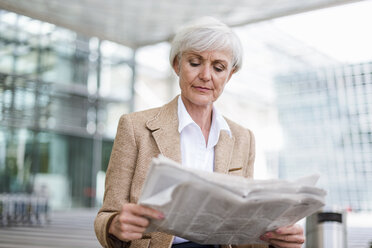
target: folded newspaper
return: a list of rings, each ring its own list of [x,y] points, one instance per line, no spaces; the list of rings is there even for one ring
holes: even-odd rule
[[[290,225],[315,212],[324,205],[326,192],[314,186],[320,176],[314,175],[292,181],[288,181],[276,179],[270,180],[254,180],[241,177],[217,173],[191,170],[183,168],[177,163],[161,155],[153,160],[138,203],[162,211],[166,217],[162,220],[152,220],[146,232],[160,231],[175,235],[200,244],[244,244],[265,243],[258,238],[265,232],[274,230],[280,227]]]

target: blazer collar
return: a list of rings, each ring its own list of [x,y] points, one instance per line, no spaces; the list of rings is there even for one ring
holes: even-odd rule
[[[157,115],[151,119],[147,121],[146,126],[151,131],[157,145],[161,154],[181,164],[180,137],[178,130],[177,100],[178,96],[172,100],[172,101],[160,108],[160,109]]]
[[[172,101],[160,108],[158,114],[154,117],[146,122],[147,128],[151,131],[156,143],[157,143],[160,153],[169,158],[181,164],[182,160],[180,148],[180,135],[178,129],[179,122],[178,119],[178,95]],[[222,130],[220,134],[218,142],[215,148],[215,164],[214,171],[221,173],[228,173],[228,169],[232,158],[234,144],[235,140],[233,136],[231,138],[228,131]]]

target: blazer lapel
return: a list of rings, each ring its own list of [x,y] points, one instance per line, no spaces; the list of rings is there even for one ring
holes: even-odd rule
[[[231,160],[232,158],[233,150],[235,139],[234,137],[230,137],[228,133],[225,131],[221,131],[220,134],[219,140],[216,146],[215,147],[215,161],[214,170],[215,172],[227,174],[229,169]]]
[[[178,131],[178,101],[178,96],[169,103],[160,108],[159,113],[153,118],[147,121],[146,125],[148,129],[152,132],[152,134],[161,154],[179,163],[183,160],[181,159],[180,142],[180,135]]]

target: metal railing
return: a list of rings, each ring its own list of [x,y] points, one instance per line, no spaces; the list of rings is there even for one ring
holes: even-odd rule
[[[50,222],[49,213],[49,207],[48,198],[44,196],[33,194],[26,194],[21,193],[17,194],[0,194],[0,227],[9,226],[15,226],[24,225],[28,226],[33,225],[44,225]]]

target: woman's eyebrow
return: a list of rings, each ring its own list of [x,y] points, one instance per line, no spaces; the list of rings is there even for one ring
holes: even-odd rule
[[[201,60],[205,59],[199,54],[190,52],[187,54],[185,55],[190,58],[191,57],[197,57],[199,59],[203,59]]]
[[[217,63],[223,65],[225,67],[229,65],[228,61],[222,59],[218,59],[212,62],[215,64]]]
[[[223,63],[228,63],[226,60],[222,59],[217,59],[215,60],[214,61],[214,62]]]
[[[191,52],[189,52],[185,55],[190,59],[191,59],[195,57],[198,59],[202,60],[203,61],[206,59],[201,55],[197,53]],[[228,61],[224,59],[218,59],[211,61],[214,63],[221,63],[225,65],[229,64],[228,63]]]

